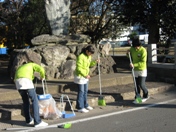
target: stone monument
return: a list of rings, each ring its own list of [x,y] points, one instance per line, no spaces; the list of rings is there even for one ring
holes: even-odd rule
[[[47,18],[49,22],[52,32],[52,35],[57,35],[55,36],[64,35],[68,35],[68,29],[70,22],[70,0],[45,0],[45,6]]]
[[[49,21],[52,32],[52,35],[44,34],[34,37],[31,41],[34,47],[30,47],[29,49],[15,49],[11,57],[11,60],[8,67],[11,79],[13,80],[16,69],[25,62],[32,61],[44,67],[46,71],[46,77],[49,81],[49,79],[74,79],[74,72],[76,65],[76,59],[82,50],[82,48],[86,47],[91,41],[90,37],[86,35],[81,34],[69,35],[68,31],[70,19],[70,0],[45,0],[45,5],[47,17]],[[115,63],[111,56],[108,55],[110,49],[109,45],[103,45],[103,47],[93,44],[92,44],[95,48],[95,53],[92,57],[93,60],[97,60],[98,54],[100,53],[101,64],[100,65],[101,73],[105,74],[109,73],[113,73],[113,67]],[[90,75],[98,75],[98,70],[97,66],[95,66],[90,68]]]

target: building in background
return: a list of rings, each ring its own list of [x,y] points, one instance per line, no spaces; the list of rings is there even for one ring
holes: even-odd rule
[[[141,42],[143,45],[148,44],[148,33],[146,29],[144,29],[139,25],[135,25],[121,30],[123,32],[119,33],[122,35],[117,36],[116,39],[109,38],[105,38],[101,40],[99,44],[103,44],[108,43],[115,44],[115,47],[121,47],[130,46],[130,34],[135,33],[138,37],[139,35],[139,40],[140,38]]]

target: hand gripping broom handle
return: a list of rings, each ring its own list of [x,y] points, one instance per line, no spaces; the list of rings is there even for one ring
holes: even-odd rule
[[[134,82],[135,90],[136,96],[138,94],[137,91],[137,87],[135,77],[134,72],[134,68],[133,66],[132,71],[133,80]],[[132,61],[130,52],[128,53],[129,55],[130,63],[132,63]]]
[[[100,62],[98,62],[98,68],[99,80],[100,91],[100,95],[102,95],[101,80],[100,69]],[[99,54],[98,52],[98,61],[100,59]]]

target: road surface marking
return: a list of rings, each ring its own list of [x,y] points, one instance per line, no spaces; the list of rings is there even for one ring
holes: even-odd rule
[[[85,118],[71,121],[70,120],[69,123],[76,124],[75,123],[83,122],[87,121],[101,118],[111,116],[120,114],[130,112],[139,110],[151,107],[157,106],[163,104],[168,104],[168,103],[176,101],[176,99],[172,99],[174,100],[170,100],[162,102],[161,102],[154,104],[152,104],[136,108],[129,109],[121,111],[114,112],[102,115],[90,117],[89,118]],[[51,128],[57,128],[58,125],[62,125],[63,124],[68,123],[68,122],[63,122],[63,123],[56,124],[50,125],[46,127],[42,127],[38,128],[32,127],[32,128],[30,127],[26,128],[28,127],[23,128],[9,128],[9,130],[18,130],[20,129],[21,131],[16,131],[19,132],[30,132],[38,130],[46,129]],[[24,130],[24,129],[28,129],[26,130]],[[21,129],[23,129],[22,131]]]

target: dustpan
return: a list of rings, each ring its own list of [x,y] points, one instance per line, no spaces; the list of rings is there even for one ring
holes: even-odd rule
[[[65,118],[70,118],[76,116],[72,106],[69,99],[68,95],[66,95],[62,94],[60,98],[60,109],[62,110],[60,110],[62,114],[62,117]],[[68,102],[69,102],[70,108],[71,106],[72,113],[66,113],[64,107],[64,99],[63,101],[64,97],[66,97]]]
[[[137,87],[134,73],[134,68],[132,68],[132,74],[134,83],[135,91],[135,103],[142,103],[142,100],[140,95],[137,91]],[[132,64],[131,54],[129,53],[130,64],[131,62]]]
[[[47,89],[47,87],[46,80],[42,80],[43,94],[44,95],[36,95],[38,96],[38,100],[46,100],[51,98],[52,97],[51,94],[47,94],[45,93],[45,89]]]
[[[99,79],[100,93],[99,97],[98,98],[98,105],[101,106],[106,106],[106,103],[103,95],[102,94],[101,80],[100,69],[100,63],[99,65],[100,61],[98,64],[98,69]],[[99,53],[98,55],[98,60],[99,58]]]

